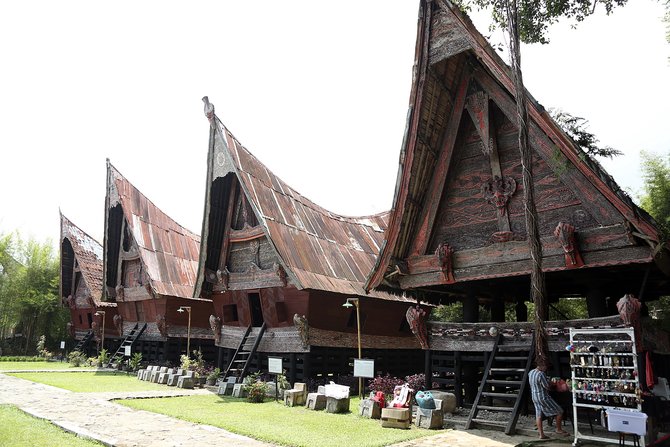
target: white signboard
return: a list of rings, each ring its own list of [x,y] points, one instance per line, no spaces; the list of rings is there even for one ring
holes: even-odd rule
[[[282,362],[282,358],[270,357],[268,357],[268,372],[274,374],[282,374],[283,372]]]
[[[354,377],[371,378],[375,378],[374,371],[374,359],[354,359]]]
[[[65,341],[61,341],[60,344],[60,349],[65,349]]]
[[[132,347],[130,346],[124,346],[124,356],[130,357],[131,355],[131,351]]]

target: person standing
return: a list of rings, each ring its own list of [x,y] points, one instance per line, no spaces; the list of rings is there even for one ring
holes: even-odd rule
[[[534,404],[536,412],[536,422],[538,433],[540,439],[548,439],[543,430],[542,419],[543,415],[549,417],[556,416],[556,433],[563,436],[568,435],[568,433],[562,429],[563,410],[553,398],[549,394],[549,383],[546,375],[547,365],[538,365],[534,370],[530,371],[528,376],[531,389],[532,400]]]

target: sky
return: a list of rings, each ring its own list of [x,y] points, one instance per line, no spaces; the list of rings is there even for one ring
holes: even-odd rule
[[[419,1],[344,0],[337,2],[291,1],[173,1],[111,2],[26,0],[0,3],[0,234],[19,229],[22,236],[59,241],[59,211],[100,242],[104,232],[105,158],[156,205],[191,231],[201,233],[209,127],[200,98],[208,94],[218,116],[240,141],[271,170],[300,193],[334,213],[351,216],[372,214],[391,208],[409,97]],[[526,87],[544,107],[556,107],[590,120],[590,129],[603,143],[624,151],[624,156],[602,163],[620,185],[634,194],[641,189],[639,150],[665,154],[670,150],[669,115],[666,104],[670,104],[670,46],[665,39],[662,1],[634,0],[608,17],[598,13],[573,29],[568,22],[551,27],[549,45],[523,46],[522,59]],[[480,14],[473,19],[486,36],[488,16]]]

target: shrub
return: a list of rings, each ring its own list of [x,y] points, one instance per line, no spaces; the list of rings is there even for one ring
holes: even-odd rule
[[[138,371],[141,363],[142,361],[142,353],[138,352],[134,353],[131,358],[130,357],[129,363],[131,370],[134,372]]]
[[[394,390],[395,386],[402,385],[405,383],[402,379],[395,377],[391,376],[388,373],[384,376],[378,376],[371,380],[369,384],[369,388],[373,391],[380,391],[387,395],[392,395]]]
[[[84,364],[87,360],[85,355],[84,354],[76,350],[69,353],[68,358],[68,362],[71,366],[76,367],[78,367]]]
[[[44,360],[43,358],[36,356],[3,356],[1,357],[0,358],[0,362],[40,362]]]
[[[268,387],[266,383],[262,381],[258,380],[250,384],[246,384],[245,387],[247,394],[247,401],[254,403],[260,403],[264,402],[266,395],[268,391]]]
[[[107,350],[106,349],[102,349],[99,354],[97,358],[97,365],[95,366],[101,367],[105,365],[109,362],[109,355]]]
[[[185,370],[187,370],[191,368],[192,361],[188,355],[181,355],[180,358],[180,367]]]
[[[48,360],[52,359],[54,355],[53,353],[46,349],[45,344],[46,346],[46,339],[45,335],[41,335],[37,343],[37,351],[39,356],[46,360]]]
[[[217,367],[208,373],[207,378],[208,380],[212,380],[212,381],[216,380],[220,376],[221,372],[220,368]]]

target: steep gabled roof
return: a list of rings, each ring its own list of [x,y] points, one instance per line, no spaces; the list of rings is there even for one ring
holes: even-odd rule
[[[421,1],[419,15],[413,79],[407,123],[400,156],[400,162],[391,216],[384,246],[366,283],[366,290],[379,286],[394,260],[401,260],[416,252],[416,240],[412,237],[428,238],[431,234],[430,222],[434,221],[438,205],[435,199],[442,193],[449,166],[449,156],[442,153],[454,147],[468,89],[473,80],[489,93],[495,91],[499,96],[491,97],[507,116],[515,114],[514,85],[509,68],[477,30],[467,16],[447,0]],[[566,160],[575,172],[572,178],[579,183],[574,188],[598,192],[587,197],[596,215],[601,210],[615,210],[635,229],[634,235],[648,241],[651,246],[658,244],[659,233],[651,218],[634,204],[599,164],[589,159],[560,128],[539,103],[528,94],[529,132],[534,135],[545,154],[558,149],[561,160]]]
[[[109,210],[119,204],[126,222],[139,251],[140,258],[154,293],[166,296],[172,296],[184,298],[192,298],[198,265],[200,237],[177,223],[149,200],[122,175],[108,160],[107,165],[108,176],[107,183],[107,218],[105,224],[105,251],[118,250],[118,246],[109,246],[110,227]],[[118,255],[112,258],[108,251],[105,263],[109,263],[111,259],[118,259]],[[120,225],[119,221],[111,225]],[[104,267],[109,270],[109,264]]]
[[[362,217],[347,217],[330,212],[300,194],[275,175],[237,140],[216,116],[212,114],[210,119],[212,135],[209,158],[207,202],[214,179],[233,173],[238,180],[244,193],[267,237],[275,249],[284,269],[293,284],[299,289],[313,289],[348,294],[361,295],[365,294],[362,287],[379,251],[388,222],[388,212]],[[203,236],[201,270],[204,268],[207,250],[209,203],[206,203]],[[387,294],[374,292],[373,296],[380,298],[401,299]],[[200,271],[198,284],[201,284],[204,272]]]
[[[113,305],[113,303],[102,302],[103,254],[102,246],[93,238],[78,227],[61,213],[60,218],[60,239],[61,243],[60,272],[61,298],[65,292],[71,288],[72,272],[76,260],[87,287],[96,306]],[[71,254],[68,247],[62,244],[67,240],[72,250]]]

